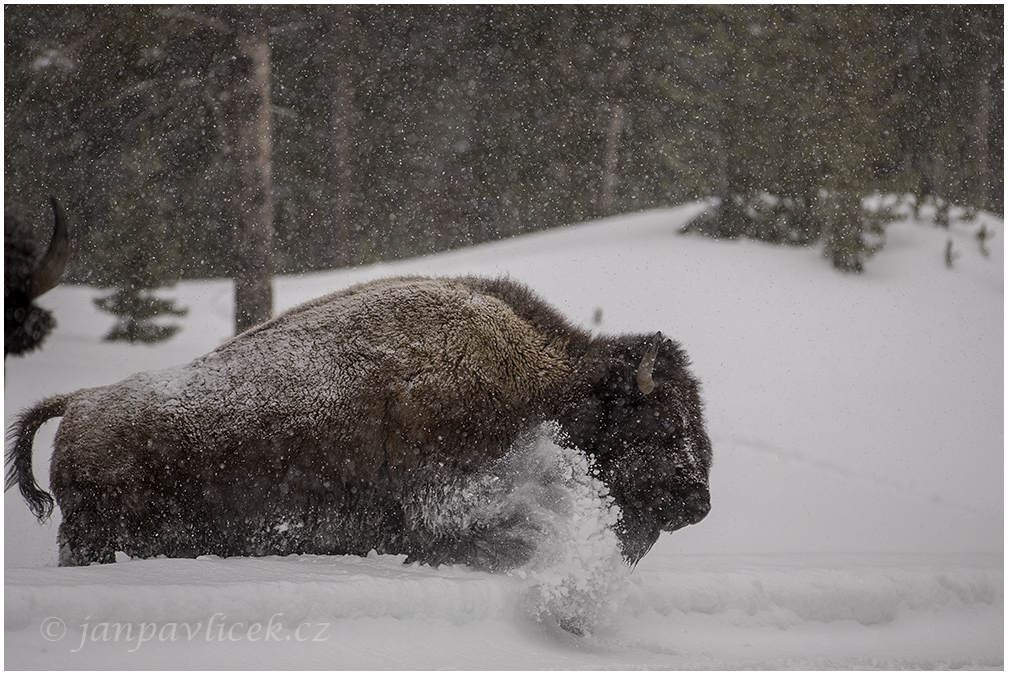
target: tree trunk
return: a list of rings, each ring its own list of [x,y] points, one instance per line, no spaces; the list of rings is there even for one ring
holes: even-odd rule
[[[599,215],[604,217],[612,214],[614,210],[615,193],[617,184],[617,169],[620,138],[623,129],[624,105],[619,103],[614,106],[608,127],[603,166],[602,187],[598,211]]]
[[[332,253],[326,257],[338,267],[347,267],[354,261],[354,244],[350,226],[351,212],[350,208],[352,171],[351,164],[353,150],[352,135],[354,88],[348,54],[354,7],[344,6],[338,9],[338,34],[343,47],[336,70],[336,80],[332,95],[333,135],[333,184],[336,190],[335,239],[331,246]]]
[[[989,143],[990,114],[992,98],[990,86],[991,62],[985,58],[981,58],[975,66],[975,86],[977,90],[977,101],[974,115],[967,133],[967,137],[975,179],[970,198],[973,206],[983,209],[991,208],[990,200],[991,190],[991,174],[988,147]],[[979,44],[985,44],[985,24],[976,19],[970,23],[972,38]],[[982,50],[982,54],[987,56],[989,50]]]
[[[235,108],[235,226],[233,234],[235,293],[235,331],[239,333],[270,318],[272,314],[273,238],[273,202],[271,169],[272,143],[271,130],[270,47],[265,28],[259,20],[252,20],[239,27],[236,38],[237,58],[233,95]]]

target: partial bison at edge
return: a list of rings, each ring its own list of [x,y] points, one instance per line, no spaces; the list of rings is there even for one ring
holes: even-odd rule
[[[701,521],[709,510],[708,476],[712,451],[703,420],[699,386],[679,345],[659,334],[594,337],[573,326],[526,288],[507,279],[403,277],[357,285],[307,303],[246,332],[186,366],[135,374],[119,383],[52,397],[23,412],[10,431],[7,487],[18,484],[33,513],[43,520],[51,514],[54,498],[38,486],[31,471],[33,435],[48,418],[62,416],[51,461],[50,488],[64,518],[59,529],[59,565],[113,562],[118,550],[135,557],[253,556],[299,554],[407,554],[410,559],[433,564],[460,563],[495,572],[524,564],[536,547],[520,513],[494,518],[440,517],[466,501],[455,499],[476,479],[492,481],[513,445],[544,423],[553,423],[561,444],[584,452],[621,512],[616,530],[625,559],[633,564],[646,554],[659,535]]]
[[[8,354],[22,355],[37,349],[56,324],[49,312],[34,304],[36,299],[57,285],[68,261],[70,253],[66,215],[54,197],[51,201],[55,219],[54,232],[47,250],[40,254],[38,242],[29,224],[16,214],[5,210],[4,304],[5,324],[5,359]]]

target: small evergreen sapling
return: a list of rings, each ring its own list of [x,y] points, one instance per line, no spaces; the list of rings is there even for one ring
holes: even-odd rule
[[[174,301],[156,298],[153,290],[173,284],[178,277],[179,263],[178,246],[171,234],[170,206],[160,181],[163,164],[150,144],[142,143],[122,154],[123,177],[110,196],[110,216],[112,227],[94,234],[93,245],[106,250],[106,269],[101,271],[106,284],[116,287],[110,295],[94,300],[100,309],[116,316],[118,321],[104,338],[109,341],[154,342],[168,339],[178,331],[178,325],[155,324],[152,320],[159,315],[183,316],[186,311],[175,307]]]
[[[151,320],[158,316],[168,314],[175,316],[184,316],[187,310],[175,307],[174,301],[156,298],[150,290],[126,287],[118,289],[108,296],[94,300],[100,309],[118,316],[118,321],[106,335],[104,340],[111,341],[144,342],[149,343],[170,339],[181,327],[174,324],[169,325],[155,324]]]

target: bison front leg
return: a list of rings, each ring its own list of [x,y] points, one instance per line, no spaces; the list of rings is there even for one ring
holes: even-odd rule
[[[467,537],[452,538],[443,537],[419,547],[415,547],[405,560],[407,564],[418,562],[434,566],[462,564],[477,570],[494,573],[506,572],[517,568],[530,561],[536,546],[526,540],[515,538],[502,538],[499,533],[474,533]]]
[[[497,573],[509,571],[523,566],[532,559],[538,546],[541,534],[538,530],[531,528],[528,519],[521,515],[510,515],[510,517],[493,523],[476,525],[468,531],[459,543],[458,556],[459,561],[476,569]]]
[[[460,525],[442,523],[435,529],[420,527],[415,530],[411,539],[406,563],[419,562],[437,566],[442,565],[463,564],[477,570],[495,573],[507,572],[523,566],[532,559],[543,537],[543,532],[528,515],[521,513],[506,513]]]

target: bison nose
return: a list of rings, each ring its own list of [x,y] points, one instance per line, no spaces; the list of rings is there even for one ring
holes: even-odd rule
[[[688,524],[695,524],[701,521],[707,515],[710,510],[710,498],[709,491],[705,488],[700,488],[689,495],[684,501],[684,515]]]
[[[665,504],[665,510],[660,513],[660,522],[665,524],[661,529],[665,531],[671,532],[699,522],[707,515],[710,509],[710,496],[706,487],[696,486],[684,489],[671,500]]]

